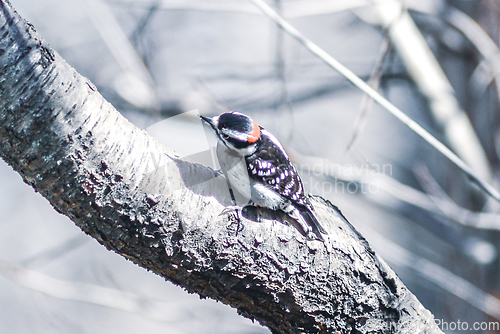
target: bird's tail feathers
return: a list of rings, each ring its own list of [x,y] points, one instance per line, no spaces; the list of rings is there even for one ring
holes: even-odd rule
[[[309,225],[313,230],[314,234],[321,240],[323,240],[323,238],[321,234],[328,234],[327,232],[320,223],[310,208],[306,207],[300,209],[300,211],[302,215],[306,220]]]

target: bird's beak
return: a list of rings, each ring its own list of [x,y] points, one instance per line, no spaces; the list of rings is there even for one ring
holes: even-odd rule
[[[213,124],[212,119],[208,117],[201,115],[198,116],[204,121],[211,125]]]
[[[216,133],[217,133],[217,121],[213,119],[217,117],[212,118],[201,115],[199,115],[200,118],[211,126]]]

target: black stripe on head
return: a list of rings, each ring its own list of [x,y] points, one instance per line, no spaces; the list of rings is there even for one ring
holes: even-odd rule
[[[230,137],[226,139],[227,142],[231,144],[234,148],[239,149],[243,149],[253,145],[253,144],[246,141],[243,141],[233,138]]]
[[[220,115],[218,125],[218,130],[228,129],[247,134],[252,131],[252,120],[246,115],[234,112],[229,113],[225,113]]]

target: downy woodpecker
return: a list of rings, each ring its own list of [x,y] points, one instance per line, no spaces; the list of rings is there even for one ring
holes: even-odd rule
[[[261,207],[273,210],[281,210],[296,221],[301,227],[308,238],[324,240],[321,234],[327,234],[314,215],[314,210],[309,200],[305,195],[303,185],[295,167],[290,161],[281,144],[272,134],[256,123],[249,116],[236,112],[228,112],[212,118],[199,116],[212,127],[218,137],[217,152],[217,158],[231,190],[238,192],[244,199],[237,204]]]

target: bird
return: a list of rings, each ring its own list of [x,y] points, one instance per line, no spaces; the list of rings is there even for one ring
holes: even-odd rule
[[[305,194],[303,184],[296,168],[292,163],[280,142],[268,131],[256,123],[248,116],[240,112],[232,111],[214,117],[200,116],[214,131],[218,139],[216,153],[219,164],[228,184],[234,207],[245,207],[249,206],[266,208],[275,211],[282,211],[297,222],[308,239],[324,240],[322,234],[328,234],[316,218],[313,207],[309,199]],[[239,194],[239,203],[237,203],[234,195],[235,191]]]

